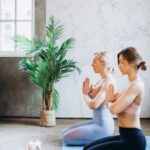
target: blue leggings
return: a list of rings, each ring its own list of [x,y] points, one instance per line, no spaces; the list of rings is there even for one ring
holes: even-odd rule
[[[119,127],[120,135],[107,137],[102,139],[97,140],[88,144],[84,147],[84,150],[145,150],[146,146],[146,142],[145,137],[141,130],[136,128],[123,128]]]
[[[104,107],[105,108],[100,108],[93,111],[93,119],[89,121],[82,122],[78,124],[72,126],[68,128],[63,130],[62,134],[63,140],[66,145],[84,145],[97,139],[112,135],[114,130],[114,122],[112,116],[109,111],[108,108]]]

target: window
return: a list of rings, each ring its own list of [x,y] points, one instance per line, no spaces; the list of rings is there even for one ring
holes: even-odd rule
[[[33,35],[33,0],[0,0],[0,52],[12,52],[12,53],[20,51],[16,49],[16,46],[13,40],[12,39],[14,36],[18,34],[23,35],[29,38],[31,38]]]

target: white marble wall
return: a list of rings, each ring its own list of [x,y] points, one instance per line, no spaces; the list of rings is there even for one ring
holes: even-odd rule
[[[106,50],[110,52],[112,56],[115,63],[117,64],[116,54],[122,49],[129,46],[133,46],[137,48],[146,60],[150,60],[150,0],[79,0],[47,0],[46,9],[46,16],[48,21],[49,16],[53,15],[62,21],[65,26],[65,30],[63,40],[70,36],[75,37],[76,41],[76,45],[74,49],[70,52],[68,56],[73,58],[78,62],[78,66],[83,70],[80,76],[75,71],[70,77],[63,79],[57,84],[57,88],[59,89],[61,100],[60,108],[57,114],[57,117],[87,117],[91,116],[91,112],[86,106],[82,97],[81,87],[83,78],[87,76],[91,77],[93,83],[97,78],[99,76],[94,75],[90,67],[92,58],[94,52],[102,50]],[[146,93],[142,109],[141,117],[150,117],[150,92],[150,82],[149,78],[150,70],[146,71],[148,72],[140,73],[145,83],[146,89]],[[118,89],[121,90],[122,84],[126,83],[126,79],[122,79],[122,77],[117,70],[117,72],[115,75],[119,86]]]

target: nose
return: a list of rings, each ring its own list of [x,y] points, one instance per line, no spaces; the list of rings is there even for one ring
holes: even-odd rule
[[[91,66],[93,67],[94,66],[92,62]]]
[[[122,69],[121,68],[121,65],[118,66],[121,72]]]

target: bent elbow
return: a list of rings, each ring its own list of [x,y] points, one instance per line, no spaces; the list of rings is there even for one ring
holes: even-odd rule
[[[92,110],[97,108],[97,107],[96,103],[92,102],[89,104],[89,108],[92,109]]]
[[[113,115],[118,115],[119,113],[117,110],[112,107],[111,106],[110,111]]]

